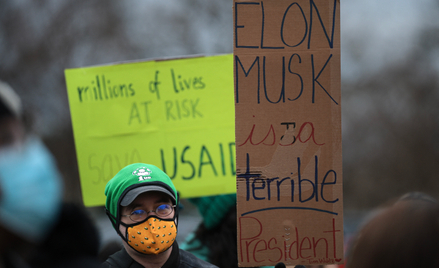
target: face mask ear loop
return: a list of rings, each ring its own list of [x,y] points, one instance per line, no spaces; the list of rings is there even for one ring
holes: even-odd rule
[[[177,191],[177,197],[179,198],[176,198],[175,214],[174,216],[176,227],[178,227],[179,210],[180,204],[180,192]]]
[[[178,210],[179,206],[179,202],[177,202],[176,205],[175,210],[175,214],[174,216],[176,227],[178,227],[179,209]]]
[[[122,234],[119,229],[119,225],[123,225],[123,226],[127,227],[127,225],[116,218],[110,213],[108,209],[106,209],[106,213],[108,217],[109,217],[112,224],[114,228],[120,237],[121,236],[125,241],[126,239]]]

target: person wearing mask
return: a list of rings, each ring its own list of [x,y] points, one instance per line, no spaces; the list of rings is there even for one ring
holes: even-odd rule
[[[63,182],[62,177],[58,170],[55,159],[39,137],[31,133],[26,124],[20,98],[8,84],[0,81],[0,268],[13,268],[17,267],[32,268],[71,268],[75,267],[92,268],[99,267],[100,263],[98,259],[99,239],[96,228],[83,207],[72,203],[63,202]]]
[[[38,137],[26,134],[22,113],[22,107],[20,98],[8,84],[0,81],[0,267],[26,267],[33,255],[46,238],[57,221],[61,208],[63,186],[62,181],[54,160],[51,154]]]
[[[105,188],[107,214],[114,228],[123,241],[123,248],[108,258],[100,267],[141,268],[175,268],[202,268],[212,268],[216,266],[202,260],[190,253],[180,249],[176,241],[178,221],[178,193],[168,175],[154,165],[140,163],[136,163],[127,166],[120,170],[107,184]]]

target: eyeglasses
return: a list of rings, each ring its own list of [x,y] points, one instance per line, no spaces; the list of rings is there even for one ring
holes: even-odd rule
[[[129,217],[132,221],[136,222],[139,222],[145,220],[150,212],[154,212],[157,216],[161,217],[165,217],[171,214],[176,206],[176,205],[163,204],[158,206],[155,210],[147,211],[140,209],[134,211],[129,215],[122,215],[120,216]]]

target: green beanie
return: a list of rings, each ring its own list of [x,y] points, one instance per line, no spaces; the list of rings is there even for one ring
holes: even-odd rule
[[[233,206],[236,206],[236,194],[224,194],[226,195],[206,196],[207,197],[193,198],[189,199],[190,202],[196,205],[199,211],[203,218],[203,223],[207,229],[212,229],[219,225],[219,224]]]
[[[111,214],[113,223],[116,224],[116,219],[120,218],[119,206],[128,206],[139,194],[150,191],[159,191],[165,193],[170,196],[174,204],[177,204],[178,198],[177,192],[170,178],[159,168],[153,165],[141,163],[136,163],[127,166],[122,169],[107,183],[105,188],[106,202],[106,209]]]

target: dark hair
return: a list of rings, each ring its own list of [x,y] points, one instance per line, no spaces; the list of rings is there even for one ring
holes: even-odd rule
[[[396,267],[400,268],[423,267],[439,267],[439,206],[437,203],[415,198],[413,199],[409,198],[397,202],[393,205],[384,209],[361,229],[347,257],[347,263],[346,267],[351,268],[389,268]]]
[[[0,98],[0,119],[4,118],[5,117],[14,117],[13,113],[10,110],[4,103]]]

